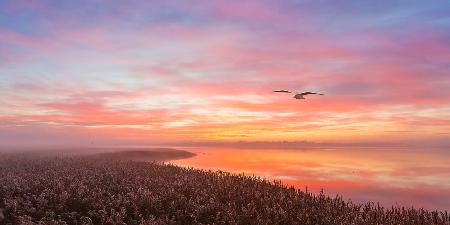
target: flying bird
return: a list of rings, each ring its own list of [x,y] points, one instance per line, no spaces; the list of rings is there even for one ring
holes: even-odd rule
[[[293,93],[291,91],[285,90],[276,90],[272,92],[283,93]]]
[[[321,93],[312,92],[308,91],[306,92],[299,93],[297,92],[293,97],[293,98],[298,99],[305,99],[304,96],[309,95],[325,95]],[[284,90],[276,90],[272,92],[283,93],[293,93],[292,91]]]
[[[324,95],[324,94],[313,92],[301,92],[303,93],[298,93],[294,95],[294,98],[297,99],[305,99],[304,96],[309,95],[316,95],[314,94],[320,95]]]

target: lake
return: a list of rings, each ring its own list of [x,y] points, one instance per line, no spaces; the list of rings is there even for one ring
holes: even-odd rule
[[[355,202],[362,203],[369,201],[378,202],[384,206],[399,205],[407,207],[413,206],[419,208],[446,210],[450,210],[450,149],[418,149],[396,148],[317,148],[305,150],[267,149],[242,149],[210,147],[206,148],[178,148],[198,154],[194,157],[170,162],[181,166],[192,167],[210,170],[219,170],[258,176],[272,180],[280,180],[287,185],[292,185],[300,189],[318,193],[322,188],[325,194],[334,196],[338,194]]]

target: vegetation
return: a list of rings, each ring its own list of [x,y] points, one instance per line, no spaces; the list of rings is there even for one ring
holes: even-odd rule
[[[168,164],[120,160],[122,157],[82,156],[55,156],[32,154],[0,154],[0,224],[450,224],[450,216],[447,212],[427,211],[422,209],[402,208],[384,208],[372,203],[361,205],[346,201],[339,197],[331,198],[321,194],[315,195],[301,191],[292,187],[287,187],[278,182],[273,182],[253,177],[230,173],[205,171],[191,168],[183,168]]]
[[[123,160],[146,161],[165,161],[177,159],[187,158],[195,156],[195,154],[187,151],[183,151],[170,149],[166,149],[162,148],[163,149],[153,149],[150,151],[141,150],[123,151],[100,153],[95,155],[100,158],[119,159]]]

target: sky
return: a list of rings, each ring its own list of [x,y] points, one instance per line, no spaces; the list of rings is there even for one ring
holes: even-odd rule
[[[0,0],[0,142],[5,145],[141,143],[183,141],[283,141],[352,142],[449,143],[450,135],[450,1],[414,0],[340,1],[260,0],[176,1],[168,0],[124,1],[84,0],[78,1],[54,0]],[[323,92],[325,96],[307,96],[307,100],[294,100],[290,94],[272,93],[277,89]]]

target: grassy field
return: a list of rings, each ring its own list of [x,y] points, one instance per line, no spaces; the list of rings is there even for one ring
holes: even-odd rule
[[[290,187],[284,186],[280,183],[242,175],[223,172],[204,171],[190,168],[183,168],[168,164],[143,162],[130,160],[143,154],[150,159],[167,159],[167,152],[162,151],[150,153],[134,152],[129,153],[123,152],[80,156],[66,155],[55,156],[48,154],[42,155],[34,153],[22,154],[0,154],[0,224],[450,224],[450,215],[446,212],[428,211],[420,209],[402,208],[385,208],[372,203],[361,205],[346,201],[339,197],[329,197],[322,194],[315,195]]]
[[[102,159],[107,158],[112,159],[130,160],[137,161],[167,161],[171,160],[187,158],[195,156],[195,154],[187,151],[183,151],[171,149],[166,149],[152,149],[151,151],[137,150],[133,150],[121,151],[123,150],[113,152],[99,153],[93,156]]]

